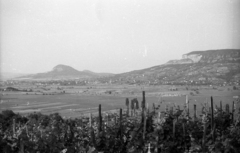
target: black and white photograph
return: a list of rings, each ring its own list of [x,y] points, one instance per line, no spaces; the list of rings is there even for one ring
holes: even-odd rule
[[[0,0],[0,153],[6,153],[240,153],[240,0]]]

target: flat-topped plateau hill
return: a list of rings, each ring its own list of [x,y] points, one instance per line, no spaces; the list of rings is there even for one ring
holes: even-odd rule
[[[165,64],[152,67],[140,70],[131,71],[126,73],[118,74],[114,76],[106,78],[102,78],[101,81],[105,82],[118,83],[141,84],[151,84],[155,85],[160,84],[184,84],[193,83],[197,84],[212,83],[219,83],[224,84],[222,83],[232,82],[238,84],[240,79],[240,49],[225,49],[221,50],[196,51],[194,51],[183,55],[181,60],[171,60]]]

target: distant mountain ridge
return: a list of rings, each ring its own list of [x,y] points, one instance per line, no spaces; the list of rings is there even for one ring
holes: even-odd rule
[[[54,79],[79,79],[90,78],[94,78],[106,76],[110,76],[114,74],[108,73],[97,73],[89,71],[90,70],[79,71],[75,69],[70,66],[65,65],[61,64],[60,64],[56,66],[50,71],[45,73],[38,73],[36,74],[19,77],[16,79]]]
[[[42,73],[20,77],[17,79],[47,79],[51,80],[58,79],[87,79],[91,78],[92,81],[96,81],[100,83],[133,84],[151,84],[155,85],[160,84],[186,84],[195,82],[196,84],[205,83],[222,83],[230,82],[238,84],[240,83],[240,49],[222,49],[220,50],[194,51],[190,52],[186,54],[182,55],[182,59],[178,60],[172,60],[164,64],[155,66],[149,68],[122,73],[118,74],[104,73],[97,73],[89,71],[90,70],[79,71],[69,66],[63,65],[58,65],[53,68],[50,72]]]

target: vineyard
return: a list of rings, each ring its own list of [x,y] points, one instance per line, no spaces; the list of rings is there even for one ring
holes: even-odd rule
[[[196,109],[197,105],[189,109],[189,103],[188,99],[182,109],[179,105],[167,106],[164,111],[160,111],[161,105],[148,106],[145,99],[145,93],[143,90],[143,98],[140,104],[136,99],[126,99],[126,109],[119,109],[119,112],[113,113],[102,113],[100,104],[97,115],[90,114],[74,119],[64,119],[57,113],[46,115],[39,113],[34,113],[24,116],[17,114],[10,110],[4,110],[0,115],[0,153],[7,153],[15,152],[20,153],[110,153],[186,153],[194,152],[229,153],[240,153],[240,111],[236,107],[237,102],[233,102],[231,109],[229,103],[222,107],[222,102],[216,103],[211,96],[211,104],[206,103],[200,106],[203,112],[197,116]],[[193,114],[188,113],[190,109],[193,109]]]

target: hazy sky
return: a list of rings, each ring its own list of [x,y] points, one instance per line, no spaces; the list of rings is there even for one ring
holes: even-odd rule
[[[50,71],[55,66],[59,64],[63,64],[71,66],[79,70],[84,70],[86,69],[97,72],[107,72],[118,73],[145,68],[165,63],[169,60],[174,59],[180,59],[182,55],[191,51],[215,49],[240,48],[240,0],[1,0],[0,15],[0,41],[1,71],[7,72],[28,73],[34,73]]]

